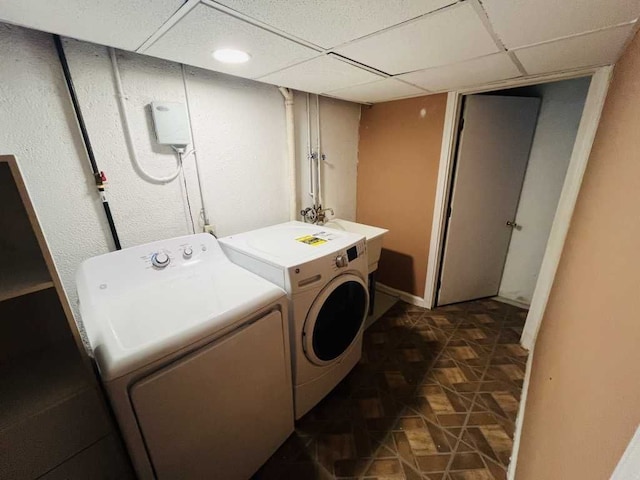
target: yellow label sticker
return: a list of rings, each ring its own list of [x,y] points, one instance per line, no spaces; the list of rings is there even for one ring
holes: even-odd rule
[[[307,235],[294,239],[302,243],[304,243],[313,246],[318,246],[328,242],[326,241],[328,240],[311,235]]]

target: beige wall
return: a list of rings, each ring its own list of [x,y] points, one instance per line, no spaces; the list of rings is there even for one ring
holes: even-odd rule
[[[389,229],[389,234],[385,237],[378,275],[378,282],[423,297],[424,293],[428,254],[446,102],[446,95],[441,94],[384,103],[362,108],[360,131],[357,194],[357,221]]]
[[[561,479],[566,480],[603,480],[609,478],[640,420],[640,116],[640,37],[637,36],[617,65],[553,289],[537,342],[516,476],[518,480]]]

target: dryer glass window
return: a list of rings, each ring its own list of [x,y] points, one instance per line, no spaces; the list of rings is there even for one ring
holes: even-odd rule
[[[315,355],[322,361],[330,361],[340,356],[351,344],[357,335],[364,320],[367,303],[367,294],[365,289],[359,282],[349,281],[339,285],[327,298],[320,310],[314,327],[312,344]]]

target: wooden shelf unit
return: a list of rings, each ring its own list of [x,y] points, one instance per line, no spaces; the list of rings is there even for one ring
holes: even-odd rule
[[[83,347],[80,336],[17,163],[13,156],[0,156],[0,385],[0,445],[5,446],[0,453],[0,478],[34,479],[51,472],[76,472],[79,478],[88,478],[96,471],[90,459],[97,458],[106,465],[112,465],[117,477],[104,472],[104,478],[131,478],[131,470],[110,417],[90,360]],[[85,453],[90,447],[92,456]]]
[[[0,161],[0,204],[2,208],[0,215],[0,301],[31,293],[54,286],[52,277],[42,252],[37,236],[37,232],[33,225],[35,218],[35,214],[30,206],[25,205],[23,194],[27,194],[21,179],[16,182],[17,165],[9,161]]]
[[[6,259],[0,273],[0,302],[13,298],[53,287],[54,283],[51,279],[44,263],[27,258],[24,259],[19,257]]]
[[[63,344],[49,347],[33,353],[24,358],[16,359],[0,367],[0,377],[3,383],[3,388],[0,392],[0,404],[3,408],[0,412],[0,432],[22,421],[59,403],[83,390],[93,387],[78,354]]]

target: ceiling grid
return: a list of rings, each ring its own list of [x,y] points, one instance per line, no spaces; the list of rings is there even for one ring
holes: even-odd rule
[[[372,103],[473,87],[502,81],[613,64],[638,29],[640,2],[636,0],[587,1],[583,0],[335,0],[299,0],[292,2],[280,0],[62,0],[55,2],[48,0],[0,0],[0,21],[15,24],[263,82],[362,103]],[[250,61],[243,64],[224,64],[212,57],[213,50],[233,47],[250,53]]]

